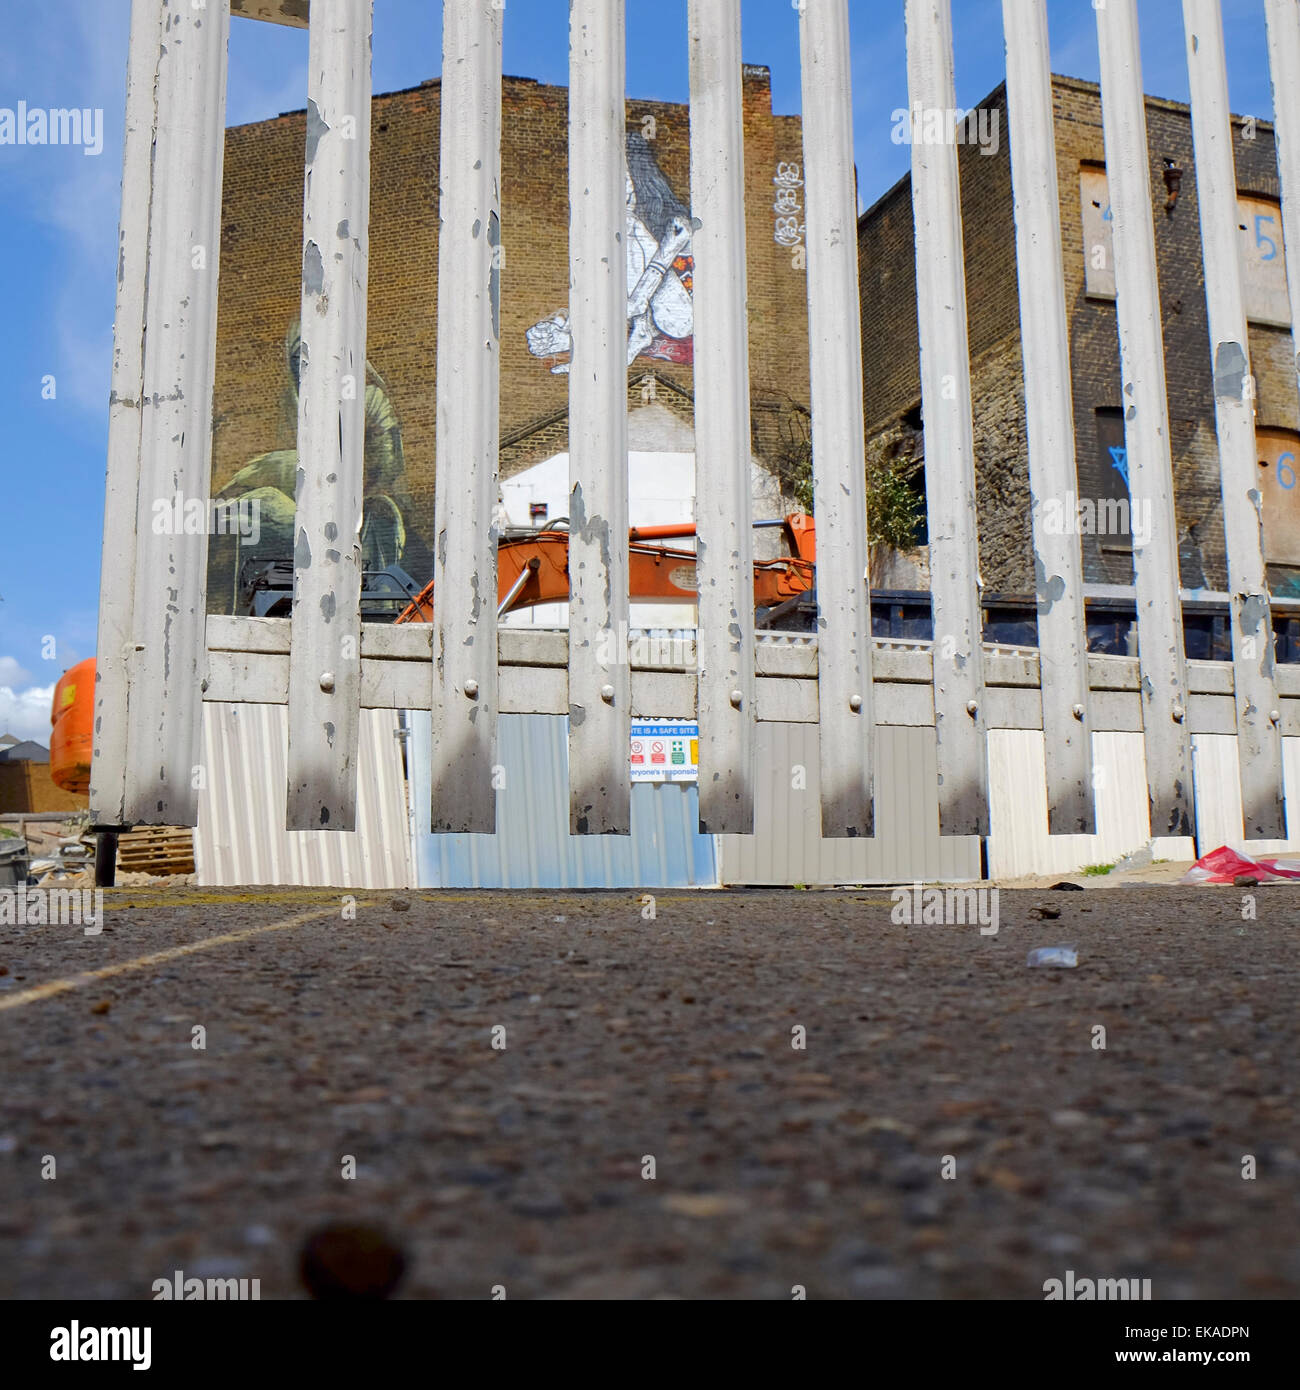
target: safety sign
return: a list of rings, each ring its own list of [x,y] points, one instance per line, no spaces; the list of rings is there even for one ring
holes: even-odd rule
[[[698,724],[693,721],[657,721],[633,720],[631,727],[630,771],[633,782],[693,782],[698,780],[698,751],[699,741]]]

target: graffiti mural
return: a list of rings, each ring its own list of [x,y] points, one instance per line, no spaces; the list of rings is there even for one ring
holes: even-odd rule
[[[640,131],[627,134],[627,201],[625,239],[627,250],[628,321],[627,360],[629,365],[639,357],[689,364],[693,361],[693,328],[691,235],[694,226],[688,209],[677,197]],[[547,361],[553,374],[568,373],[572,347],[568,313],[559,311],[529,328],[526,333],[530,353]]]
[[[415,504],[407,484],[400,421],[383,378],[367,360],[365,396],[363,511],[359,537],[364,571],[377,572],[397,565],[422,583],[432,572],[432,556],[427,544],[414,528]],[[241,593],[240,572],[252,562],[292,562],[294,550],[295,491],[298,460],[297,449],[280,449],[261,454],[242,467],[217,494],[216,502],[240,502],[241,506],[256,506],[260,530],[254,545],[241,544],[238,537],[213,546],[208,576],[213,611],[242,612],[246,596]],[[302,332],[296,323],[285,338],[285,361],[288,375],[289,413],[297,421]]]

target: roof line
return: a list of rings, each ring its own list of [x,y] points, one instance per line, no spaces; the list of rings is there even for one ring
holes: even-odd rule
[[[544,416],[522,426],[499,440],[499,448],[503,450],[510,447],[568,417],[570,407],[566,404]],[[650,378],[655,381],[656,390],[667,388],[694,407],[694,397],[692,393],[671,379],[659,375],[650,368],[628,378],[629,392]]]
[[[903,187],[910,182],[910,171],[905,173],[858,217],[858,227]],[[1062,74],[1054,73],[1050,76],[1052,84],[1100,95],[1100,85],[1095,82]],[[1188,115],[1191,110],[1190,104],[1144,93],[1144,105]],[[967,109],[967,114],[986,105],[1005,93],[1006,84],[1005,79],[999,83],[974,107]],[[1253,119],[1256,128],[1274,132],[1274,122],[1261,118],[1251,118],[1230,112],[1230,120],[1242,124],[1248,119]]]

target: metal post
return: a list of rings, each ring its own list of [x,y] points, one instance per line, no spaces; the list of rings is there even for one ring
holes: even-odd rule
[[[115,311],[95,693],[94,746],[89,801],[92,823],[109,826],[123,825],[128,756],[127,717],[129,688],[134,662],[133,626],[136,548],[134,542],[139,516],[143,357],[153,175],[152,152],[157,120],[156,81],[165,8],[162,0],[133,0],[128,59],[117,289]]]
[[[1073,518],[1078,489],[1054,122],[1046,8],[1036,0],[1003,0],[1010,138],[1033,535],[1040,680],[1050,830],[1054,833],[1094,833],[1085,605],[1079,540],[1072,526],[1048,525],[1047,503]]]
[[[361,549],[365,416],[372,0],[314,0],[311,10],[305,175],[294,591],[290,649],[287,830],[354,830],[356,822],[356,785],[360,713]]]
[[[1179,572],[1161,316],[1155,253],[1146,122],[1135,0],[1110,0],[1096,10],[1099,43],[1103,126],[1108,186],[1112,213],[1117,315],[1131,506],[1147,513],[1150,539],[1145,545],[1134,539],[1133,557],[1151,836],[1191,836],[1194,814],[1186,672],[1179,591]]]
[[[206,573],[211,451],[211,411],[215,356],[229,0],[217,0],[198,10],[186,0],[167,0],[157,73],[143,374],[133,627],[134,663],[127,714],[128,756],[122,823],[195,826],[202,732],[200,686],[205,666]]]
[[[755,677],[749,373],[740,0],[692,0],[689,9],[691,184],[696,225],[694,236],[696,514],[698,595],[699,824],[702,832],[749,834],[753,833],[754,703]]]
[[[941,832],[950,835],[984,835],[988,829],[981,601],[976,579],[979,567],[972,416],[963,247],[956,143],[944,122],[944,141],[932,144],[926,137],[936,114],[956,109],[952,59],[950,0],[907,0],[906,23],[909,98],[914,124],[911,143],[913,204],[933,622],[933,672]]]
[[[493,520],[498,471],[501,241],[500,189],[502,9],[491,0],[445,0],[442,68],[437,380],[436,554],[434,620],[432,829],[436,832],[492,833],[495,829],[495,760],[498,702],[497,649],[497,535]]]
[[[1285,839],[1280,705],[1275,683],[1273,630],[1262,548],[1262,521],[1254,427],[1254,385],[1249,366],[1249,343],[1239,256],[1237,192],[1221,18],[1218,0],[1184,0],[1183,8],[1189,73],[1197,190],[1214,379],[1214,390],[1232,625],[1236,722],[1245,838]]]
[[[628,658],[627,300],[625,230],[627,191],[625,117],[625,17],[623,0],[570,0],[569,175],[570,219],[570,320],[573,343],[570,370],[570,623],[569,627],[570,817],[574,834],[630,832],[630,688]]]
[[[1300,0],[1265,0],[1269,56],[1274,110],[1274,134],[1281,189],[1281,210],[1284,252],[1293,336],[1292,349],[1300,386]]]
[[[872,768],[875,728],[872,694],[870,598],[867,581],[868,546],[866,526],[865,445],[848,0],[816,0],[800,9],[801,65],[814,489],[817,536],[817,565],[821,818],[824,837],[870,836],[873,832]]]

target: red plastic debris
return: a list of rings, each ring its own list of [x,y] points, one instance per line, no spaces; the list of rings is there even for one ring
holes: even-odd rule
[[[1252,858],[1223,845],[1198,859],[1180,881],[1185,884],[1231,884],[1239,878],[1248,878],[1257,882],[1300,879],[1300,860],[1268,858]]]

